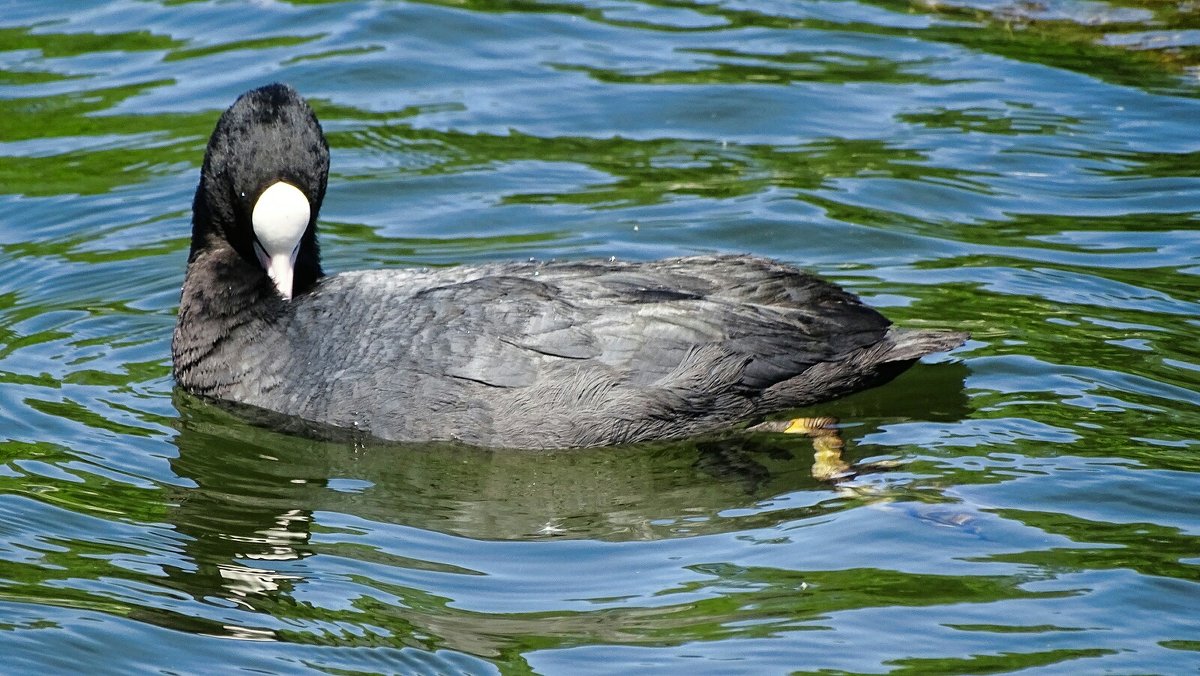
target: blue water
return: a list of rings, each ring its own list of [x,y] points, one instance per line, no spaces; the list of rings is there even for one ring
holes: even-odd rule
[[[1080,1],[731,0],[715,2],[89,2],[9,2],[0,17],[0,671],[7,673],[802,673],[1193,673],[1200,669],[1200,14],[1191,2]],[[952,354],[928,359],[890,385],[798,413],[839,419],[839,439],[742,432],[678,443],[545,454],[315,442],[256,427],[173,389],[168,349],[188,245],[190,205],[205,144],[219,113],[245,90],[280,79],[311,99],[334,149],[322,229],[327,270],[588,256],[637,260],[699,252],[754,252],[805,266],[844,284],[905,326],[969,329],[974,339]],[[833,482],[822,472],[832,442],[849,474]]]

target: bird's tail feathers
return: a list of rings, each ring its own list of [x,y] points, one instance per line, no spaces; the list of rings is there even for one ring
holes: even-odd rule
[[[892,327],[888,332],[885,341],[890,347],[881,360],[886,362],[903,361],[913,361],[929,354],[951,350],[960,346],[970,337],[967,332],[953,331],[905,329]]]

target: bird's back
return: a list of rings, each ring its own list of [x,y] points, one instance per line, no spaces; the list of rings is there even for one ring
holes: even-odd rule
[[[710,431],[775,411],[821,401],[889,378],[921,355],[961,343],[959,334],[894,331],[883,316],[832,284],[788,266],[752,256],[712,256],[639,263],[602,262],[492,265],[429,271],[387,270],[346,273],[323,279],[312,294],[295,299],[280,326],[279,345],[260,350],[264,371],[279,372],[268,390],[249,385],[234,399],[395,440],[455,439],[488,446],[551,447],[585,446],[684,436]],[[909,336],[900,352],[894,336]]]

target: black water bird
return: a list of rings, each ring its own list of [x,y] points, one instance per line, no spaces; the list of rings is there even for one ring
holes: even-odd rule
[[[193,206],[193,235],[172,349],[175,382],[192,393],[392,441],[456,440],[480,446],[540,448],[595,446],[701,434],[884,383],[925,355],[958,347],[967,337],[961,332],[901,329],[839,287],[788,265],[757,257],[732,255],[679,258],[646,263],[588,262],[490,264],[434,270],[389,269],[323,274],[315,227],[327,184],[330,151],[318,121],[306,101],[287,85],[273,84],[245,93],[220,117],[208,145]]]

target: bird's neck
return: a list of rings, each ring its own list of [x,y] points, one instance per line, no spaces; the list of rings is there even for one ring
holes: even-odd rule
[[[242,258],[227,244],[222,243],[197,252],[189,261],[181,295],[180,308],[172,342],[174,373],[177,384],[192,392],[219,396],[235,383],[239,375],[228,370],[226,365],[231,355],[223,354],[222,343],[236,332],[244,332],[251,336],[262,333],[264,328],[276,322],[287,310],[286,302],[277,295],[267,275],[258,267]]]

